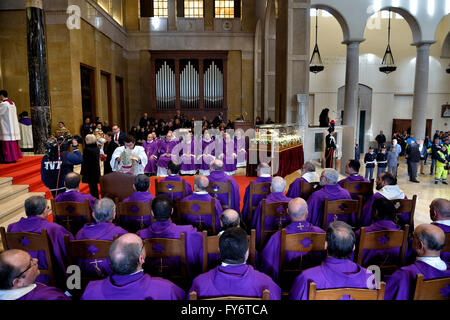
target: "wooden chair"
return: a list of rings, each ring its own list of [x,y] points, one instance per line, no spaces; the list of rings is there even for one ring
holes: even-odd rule
[[[86,271],[82,269],[81,276],[81,280],[83,288],[90,281],[105,278],[109,274],[104,274],[103,271],[98,268],[97,263],[102,259],[109,259],[109,250],[111,245],[113,241],[101,240],[95,240],[91,239],[87,240],[73,240],[71,241],[68,235],[64,235],[64,239],[68,260],[68,265],[77,265],[79,260],[93,260],[93,264],[97,267],[97,276],[87,275]],[[114,240],[118,237],[116,236],[118,235],[114,236]]]
[[[391,200],[395,206],[397,215],[407,212],[409,213],[409,226],[411,226],[411,231],[410,229],[411,233],[413,230],[412,226],[414,226],[414,219],[415,209],[416,205],[417,195],[413,195],[413,199],[401,199]]]
[[[320,184],[319,182],[313,182],[309,183],[302,181],[300,184],[300,192],[299,197],[301,197],[305,195],[305,194],[309,194],[310,195],[317,190],[317,187],[321,185]]]
[[[29,252],[40,251],[44,251],[47,265],[47,269],[39,269],[41,275],[48,275],[49,279],[49,285],[53,286],[55,285],[55,281],[52,252],[52,246],[47,233],[47,229],[42,229],[40,235],[39,233],[23,232],[6,232],[4,227],[0,227],[0,233],[4,250],[17,249]]]
[[[226,182],[210,182],[208,186],[207,191],[212,197],[217,198],[217,194],[229,193],[228,194],[228,200],[226,205],[221,203],[223,210],[231,208],[232,201],[231,200],[231,196],[232,192],[231,183],[230,181]]]
[[[302,257],[300,260],[299,269],[287,269],[285,266],[285,255],[286,251],[307,253],[308,252],[325,250],[326,233],[311,233],[313,232],[303,233],[287,234],[286,230],[284,227],[281,231],[280,251],[279,264],[279,270],[280,284],[282,279],[286,279],[286,285],[287,283],[291,286],[296,276],[301,273],[304,269],[302,265]],[[307,246],[303,244],[307,244]]]
[[[337,220],[337,215],[348,215],[356,213],[356,225],[358,225],[361,213],[362,207],[362,203],[361,199],[359,200],[347,200],[349,199],[341,200],[329,201],[327,196],[325,197],[323,218],[322,229],[325,230],[327,229],[327,219],[329,214],[333,214],[335,216],[335,220]]]
[[[450,289],[450,277],[442,278],[435,279],[425,280],[423,274],[418,274],[417,277],[415,291],[413,300],[450,300],[449,287]]]
[[[363,196],[369,194],[373,194],[374,183],[374,179],[370,179],[372,180],[369,182],[359,181],[349,182],[345,182],[343,188],[349,191],[349,193]]]
[[[208,236],[207,231],[202,231],[203,243],[203,272],[208,272],[208,254],[220,254],[219,249],[219,240],[220,236],[218,235]],[[256,230],[252,228],[251,233],[248,237],[249,243],[249,261],[252,266],[256,268],[255,258],[256,250]]]
[[[124,228],[126,230],[130,232],[134,233],[149,226],[144,223],[144,217],[151,217],[151,222],[153,222],[153,217],[151,213],[151,200],[149,203],[141,202],[119,202],[117,207],[116,218],[117,224]],[[140,216],[140,221],[124,222],[122,217],[130,217],[139,218]]]
[[[264,289],[262,293],[261,297],[256,297],[236,296],[231,296],[213,297],[198,299],[196,291],[191,291],[189,294],[189,300],[270,300],[270,292],[268,289]]]
[[[249,220],[251,224],[251,220],[252,222],[254,212],[256,209],[259,203],[253,203],[253,196],[256,195],[262,195],[264,199],[270,192],[271,183],[267,182],[265,183],[250,183],[249,192]]]
[[[384,300],[385,288],[386,285],[385,282],[380,282],[380,289],[370,289],[348,288],[327,289],[317,290],[315,282],[309,282],[309,291],[308,300]]]
[[[215,202],[213,199],[210,201],[180,201],[176,203],[177,207],[178,221],[183,224],[183,215],[190,215],[199,216],[199,223],[189,223],[194,225],[200,231],[207,230],[210,235],[217,235],[216,224]],[[212,226],[210,228],[202,224],[202,216],[207,216],[207,215],[211,216],[211,220]]]
[[[174,199],[174,193],[182,193],[182,195],[181,199],[182,199],[186,196],[185,185],[186,182],[183,178],[181,182],[179,181],[160,181],[158,182],[155,178],[155,186],[156,194],[170,194],[171,197],[173,201],[178,200],[181,198],[179,197],[175,197]]]
[[[74,235],[82,228],[85,223],[92,223],[92,218],[91,211],[88,198],[83,202],[75,202],[71,201],[67,202],[55,202],[54,199],[51,199],[52,212],[54,216],[54,221],[59,224],[63,226],[70,232]]]
[[[441,253],[445,252],[446,253],[450,252],[450,233],[447,233],[445,234],[446,238],[445,246],[441,251]]]
[[[144,240],[144,249],[146,253],[146,260],[160,260],[160,267],[157,271],[151,270],[158,273],[151,275],[166,278],[168,278],[177,283],[186,283],[187,279],[186,248],[186,237],[185,233],[181,233],[179,239],[159,238],[150,238]],[[180,265],[177,269],[180,273],[167,273],[164,268],[168,269],[169,266],[164,266],[163,259],[166,258],[175,258],[180,257]],[[145,263],[147,266],[148,262]]]
[[[259,247],[262,248],[266,242],[264,237],[268,234],[271,235],[280,230],[286,225],[283,222],[283,218],[290,218],[287,210],[288,206],[288,202],[279,202],[267,203],[263,198],[261,208],[261,214],[260,235],[260,239],[256,239],[259,241]],[[278,229],[274,230],[265,230],[266,217],[279,217],[279,222]],[[288,221],[288,219],[285,220]]]
[[[390,273],[403,266],[405,260],[406,250],[408,242],[409,225],[405,225],[405,230],[394,231],[382,230],[384,231],[366,232],[366,227],[361,228],[360,238],[357,253],[357,264],[362,266],[363,260],[363,250],[377,250],[395,248],[400,248],[400,255],[398,258],[398,263],[395,265],[382,265],[378,266],[385,272]]]
[[[119,172],[112,172],[100,177],[100,183],[101,197],[103,198],[107,197],[112,199],[119,198],[119,201],[122,201],[132,195],[135,176]]]

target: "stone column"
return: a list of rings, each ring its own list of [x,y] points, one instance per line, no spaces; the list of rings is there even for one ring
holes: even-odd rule
[[[430,42],[426,43],[422,42],[417,44],[415,79],[412,120],[411,132],[416,139],[425,139],[426,123],[426,108],[428,91],[429,71],[429,66]]]
[[[175,0],[169,0],[168,3],[168,30],[171,31],[176,31],[177,29],[177,9],[176,5]]]
[[[345,87],[344,110],[344,125],[353,126],[355,135],[355,137],[357,136],[358,110],[358,99],[359,77],[359,45],[362,40],[349,40],[342,43],[347,45],[346,70]]]
[[[46,48],[45,33],[43,15],[43,5],[42,0],[26,0],[27,33],[28,73],[29,71],[29,87],[31,114],[33,132],[34,150],[35,154],[45,154],[44,143],[50,135],[50,113],[49,98],[46,53]]]

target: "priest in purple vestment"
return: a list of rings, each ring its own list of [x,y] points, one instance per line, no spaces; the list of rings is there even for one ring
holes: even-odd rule
[[[134,190],[133,194],[129,197],[123,200],[123,202],[142,202],[149,203],[155,197],[149,192],[150,184],[150,178],[143,174],[141,174],[135,177],[133,188]],[[126,216],[120,216],[120,224],[127,230],[138,230],[147,227],[151,224],[151,217],[149,216],[132,217]]]
[[[267,183],[271,183],[272,181],[271,170],[270,166],[266,163],[260,163],[257,168],[257,178],[255,181],[251,181],[249,185],[246,188],[244,196],[244,204],[242,212],[241,211],[242,219],[247,227],[251,225],[250,216],[251,216],[250,211],[251,210],[250,205],[250,184]],[[257,206],[262,199],[266,198],[266,195],[254,194],[252,200],[252,206]]]
[[[288,207],[288,211],[291,219],[291,223],[285,227],[287,234],[308,233],[326,233],[318,227],[312,225],[308,222],[306,220],[308,213],[308,207],[306,201],[301,198],[295,198],[290,201]],[[261,270],[278,282],[279,278],[279,274],[281,231],[279,231],[273,234],[261,253]],[[300,266],[304,269],[310,268],[318,265],[326,258],[326,253],[324,249],[323,251],[301,252],[294,252],[286,251],[284,263],[287,269],[295,269]],[[302,244],[303,246],[307,247],[311,244],[309,243]]]
[[[336,170],[329,168],[322,170],[320,181],[320,185],[324,187],[320,190],[313,193],[309,198],[307,202],[310,213],[307,220],[315,226],[322,226],[323,224],[324,205],[325,199],[327,196],[329,201],[342,200],[346,199],[351,200],[351,196],[349,192],[341,187],[337,184],[339,176],[339,174]],[[356,213],[349,215],[338,215],[337,220],[346,222],[355,227],[356,217]],[[329,214],[327,218],[327,226],[334,220],[334,216]]]
[[[360,175],[359,172],[361,164],[360,164],[359,160],[349,160],[346,165],[345,169],[345,173],[349,176],[339,181],[338,183],[343,189],[344,187],[345,182],[369,182],[369,180]],[[370,191],[372,192],[363,195],[363,203],[364,203],[373,195],[373,191]],[[359,199],[358,194],[355,194],[351,193],[352,199],[358,200]]]
[[[245,136],[242,136],[243,132],[243,130],[238,128],[235,132],[235,137],[234,137],[237,153],[237,167],[245,167],[247,163],[247,148]]]
[[[289,294],[290,300],[308,300],[309,282],[315,282],[317,290],[324,289],[329,289],[349,287],[350,288],[374,289],[376,286],[373,280],[372,272],[351,261],[351,256],[355,248],[355,235],[351,227],[343,221],[334,221],[327,227],[325,247],[328,255],[325,261],[321,265],[303,271],[296,279]],[[344,295],[340,300],[346,299]]]
[[[158,142],[154,140],[152,132],[147,135],[147,140],[143,142],[142,146],[144,149],[147,156],[148,161],[146,166],[144,169],[144,173],[152,175],[156,174],[157,166],[156,166],[158,159],[158,152],[159,146]]]
[[[226,231],[220,236],[219,243],[219,248],[222,264],[219,266],[205,273],[200,275],[193,280],[192,286],[189,292],[195,291],[199,298],[230,296],[261,297],[264,290],[268,289],[270,293],[270,300],[281,300],[281,289],[270,277],[256,270],[251,266],[245,263],[249,255],[247,234],[242,228],[233,228]]]
[[[197,165],[195,159],[196,154],[198,154],[201,152],[196,152],[196,148],[198,148],[198,143],[192,137],[191,133],[189,132],[184,135],[184,141],[180,143],[180,147],[182,155],[180,157],[180,165],[181,163],[180,171],[182,175],[192,175],[196,174],[197,170]]]
[[[305,162],[301,170],[301,177],[297,179],[289,185],[289,188],[287,194],[288,197],[293,198],[300,197],[306,200],[310,197],[311,193],[301,194],[301,184],[304,183],[320,182],[316,171],[315,165],[311,162]]]
[[[288,202],[292,199],[283,195],[286,187],[286,180],[279,176],[272,178],[271,192],[266,198],[266,203],[281,202]],[[277,217],[271,216],[265,218],[264,230],[280,230],[291,222],[290,217],[283,216]],[[262,207],[262,200],[258,205],[253,216],[251,227],[252,229],[256,229],[256,241],[259,245],[262,235],[261,233]],[[265,234],[264,243],[269,239],[270,234]],[[284,207],[283,210],[279,213],[284,213]]]
[[[378,198],[373,203],[373,209],[372,211],[374,223],[367,227],[365,227],[365,232],[388,231],[397,231],[402,230],[400,226],[396,224],[396,210],[394,204],[390,201],[384,198]],[[367,267],[371,265],[376,265],[380,266],[398,264],[403,265],[405,261],[399,261],[400,257],[401,247],[394,247],[396,248],[363,250],[362,266]],[[382,237],[377,240],[381,243],[389,242],[389,238]],[[355,232],[356,239],[359,239],[361,230]]]
[[[240,199],[239,186],[233,177],[227,175],[224,170],[224,165],[223,161],[217,159],[212,161],[210,167],[211,172],[208,178],[210,183],[214,185],[215,182],[220,182],[225,183],[229,181],[231,182],[231,204],[230,208],[240,212]],[[228,193],[219,193],[215,194],[211,194],[219,200],[222,206],[229,205],[228,200]]]
[[[113,241],[110,250],[109,258],[113,274],[105,279],[92,281],[87,286],[80,300],[181,300],[185,299],[185,292],[180,288],[168,280],[157,277],[152,277],[144,272],[142,266],[145,261],[146,255],[144,248],[144,244],[141,238],[135,234],[128,233]]]
[[[437,198],[439,199],[434,199],[430,205],[430,217],[433,222],[431,223],[441,228],[444,232],[446,234],[450,233],[450,201],[442,198]],[[450,252],[445,252],[441,251],[441,259],[447,262],[450,262]]]
[[[443,261],[440,257],[440,251],[445,247],[445,233],[437,226],[429,224],[423,224],[414,229],[412,247],[416,254],[416,261],[411,265],[403,267],[395,272],[390,278],[386,285],[385,296],[385,300],[413,300],[416,280],[418,273],[423,274],[425,280],[448,277],[450,277],[450,264]],[[448,299],[448,287],[447,290],[441,290],[442,295]]]
[[[166,177],[167,175],[167,168],[168,164],[172,159],[172,151],[174,148],[179,142],[178,138],[173,135],[172,131],[168,131],[167,135],[165,140],[160,142],[159,149],[159,154],[160,154],[159,158],[157,162],[157,175],[161,177]]]
[[[218,231],[220,227],[220,217],[223,210],[218,199],[211,197],[206,190],[210,182],[209,183],[208,177],[200,175],[194,179],[194,192],[180,201],[195,201],[208,202],[215,201],[215,222],[216,230]],[[197,216],[193,215],[185,214],[181,211],[182,222],[185,223],[190,224],[198,228],[203,230],[212,228],[212,220],[209,215]]]
[[[199,169],[199,174],[202,175],[209,176],[210,172],[210,164],[215,158],[215,142],[211,137],[209,130],[205,130],[203,136],[202,142],[201,163]]]
[[[55,274],[55,279],[58,284],[65,282],[67,261],[66,256],[66,251],[64,241],[64,235],[69,235],[70,240],[74,239],[73,235],[63,227],[57,223],[49,222],[47,219],[51,209],[47,205],[47,201],[44,197],[38,196],[32,196],[26,200],[24,205],[27,218],[22,218],[17,222],[10,224],[7,229],[7,232],[27,232],[38,233],[40,234],[42,229],[46,229],[48,235],[52,246],[52,253],[56,263],[53,263]],[[39,269],[44,270],[48,268],[45,253],[44,251],[29,251],[29,253],[33,258],[37,258],[39,261]],[[49,284],[49,277],[46,275],[40,275],[36,281],[46,284]],[[24,246],[27,246],[28,240],[24,237],[23,242]]]
[[[90,239],[91,240],[102,240],[113,241],[115,236],[119,237],[124,234],[129,233],[120,227],[113,224],[112,221],[114,220],[116,213],[116,207],[114,202],[108,198],[102,198],[96,202],[94,207],[93,216],[95,223],[88,223],[77,233],[75,239],[80,240]],[[90,277],[104,278],[112,273],[108,259],[89,259],[77,262],[84,274]]]
[[[202,269],[202,235],[196,228],[191,225],[177,225],[171,221],[171,217],[174,212],[172,199],[165,195],[160,194],[152,202],[152,213],[155,219],[152,225],[145,229],[139,230],[136,234],[144,240],[150,238],[160,238],[179,239],[181,233],[185,233],[186,249],[186,259],[189,274],[192,278],[200,273]],[[158,270],[162,264],[168,268],[163,270],[169,274],[176,272],[178,274],[180,267],[180,258],[175,257],[173,258],[168,258],[148,260],[143,268],[153,271],[156,267]]]
[[[234,141],[231,137],[229,133],[225,133],[224,138],[222,144],[222,150],[216,150],[217,158],[223,161],[225,174],[230,175],[234,175],[237,169],[237,146]]]
[[[48,286],[38,282],[35,282],[40,273],[38,266],[38,259],[30,257],[30,254],[25,251],[14,249],[13,249],[0,253],[0,300],[71,300],[64,292],[57,288]]]
[[[381,174],[377,177],[376,182],[376,188],[379,192],[376,193],[367,200],[364,205],[361,214],[359,223],[361,227],[369,225],[374,222],[372,216],[372,208],[374,200],[380,198],[385,198],[389,200],[402,199],[408,199],[404,193],[397,184],[397,180],[390,172],[386,172]],[[409,213],[404,213],[397,216],[401,219],[398,220],[399,224],[402,225],[409,224]],[[415,226],[410,226],[410,229],[413,230]]]
[[[168,176],[161,180],[161,182],[169,182],[171,181],[176,182],[180,182],[184,181],[185,183],[185,196],[189,196],[193,193],[191,185],[186,181],[179,176],[180,168],[180,164],[175,164],[172,160],[168,165]],[[163,192],[159,194],[165,194],[171,197],[173,199],[171,200],[176,200],[181,199],[183,194],[180,192],[170,193],[168,192],[166,193]],[[167,186],[170,187],[170,185]]]

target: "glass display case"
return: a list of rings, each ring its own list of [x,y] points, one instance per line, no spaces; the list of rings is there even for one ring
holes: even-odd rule
[[[250,140],[250,147],[256,148],[258,144],[260,145],[265,145],[270,149],[273,143],[278,146],[280,150],[301,145],[302,143],[304,132],[299,128],[298,124],[265,124],[263,125],[257,125],[256,128],[255,138]]]

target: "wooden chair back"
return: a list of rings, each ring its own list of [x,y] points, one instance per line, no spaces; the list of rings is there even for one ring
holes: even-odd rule
[[[119,202],[117,207],[116,214],[116,218],[117,224],[123,227],[130,232],[135,232],[139,230],[148,227],[144,224],[144,220],[142,217],[151,217],[151,221],[153,222],[153,217],[151,213],[151,200],[149,203],[143,202],[135,202],[129,201],[131,202]],[[127,224],[122,221],[122,217],[126,217],[124,216],[130,217],[141,218],[141,220],[135,223],[131,223]]]
[[[270,192],[271,183],[267,182],[263,182],[265,183],[250,183],[249,192],[249,221],[251,222],[253,218],[254,211],[255,211],[259,203],[254,203],[253,200],[253,196],[256,195],[261,195],[265,198]]]
[[[370,289],[348,288],[327,289],[317,290],[315,282],[309,282],[309,295],[308,300],[384,300],[385,288],[386,285],[385,282],[380,282],[380,289]]]
[[[183,222],[183,215],[193,215],[199,217],[199,224],[194,225],[199,231],[207,230],[210,235],[214,235],[217,234],[216,225],[215,202],[213,198],[211,201],[180,201],[176,203],[177,207],[178,221]],[[212,226],[210,228],[202,223],[202,216],[207,216],[207,215],[211,216],[211,220]]]
[[[65,202],[55,202],[54,199],[51,199],[52,212],[54,216],[54,221],[59,224],[63,226],[70,232],[75,235],[82,227],[84,224],[83,222],[74,220],[75,217],[84,217],[87,221],[84,223],[92,223],[92,216],[88,198],[83,202],[75,202],[71,201]]]
[[[256,239],[259,241],[259,245],[262,249],[265,241],[265,235],[267,234],[271,235],[283,228],[283,218],[289,218],[288,207],[288,202],[277,202],[267,203],[265,198],[262,200],[261,213],[260,238],[261,239]],[[274,230],[265,230],[266,217],[279,217],[279,222],[278,229]]]
[[[414,225],[414,217],[417,198],[417,195],[413,195],[413,199],[399,199],[391,200],[393,203],[396,209],[396,213],[399,214],[406,212],[410,213],[409,218],[409,225],[412,226]]]
[[[52,256],[52,246],[47,233],[47,229],[42,229],[40,235],[39,233],[23,232],[6,232],[4,227],[0,227],[0,233],[4,250],[17,249],[29,252],[36,251],[44,251],[47,265],[47,269],[40,269],[40,274],[44,275],[48,275],[49,279],[49,284],[54,287],[55,283],[55,280],[53,263]]]
[[[231,208],[231,203],[232,205],[231,198],[232,190],[230,181],[226,182],[210,182],[208,186],[207,191],[212,197],[217,198],[217,194],[221,194],[226,193],[228,194],[228,200],[226,205],[222,204],[221,203],[223,210]]]
[[[207,232],[205,229],[202,233],[203,241],[203,272],[208,272],[208,254],[220,254],[219,247],[219,240],[220,236],[218,235],[208,236]],[[248,237],[249,245],[249,261],[252,266],[256,268],[255,258],[256,250],[256,230],[252,228],[251,233]]]
[[[393,248],[400,248],[400,255],[398,258],[398,265],[381,265],[380,268],[387,270],[394,270],[402,267],[405,260],[406,250],[408,242],[409,225],[405,225],[405,230],[391,231],[386,230],[380,231],[370,232],[366,232],[366,227],[361,227],[360,238],[357,253],[357,263],[362,266],[363,258],[363,250],[379,250]]]
[[[450,300],[449,290],[450,286],[450,277],[442,278],[435,279],[425,280],[423,274],[418,274],[417,277],[415,291],[413,300]]]
[[[185,233],[181,233],[179,239],[159,238],[150,238],[144,240],[144,247],[146,254],[146,259],[160,259],[161,263],[161,267],[157,276],[162,277],[169,277],[173,279],[184,281],[187,277],[186,250],[186,237]],[[163,260],[161,259],[167,258],[171,258],[174,257],[180,257],[180,274],[171,274],[169,275],[164,272]]]
[[[182,195],[181,199],[182,199],[186,196],[185,183],[186,183],[184,179],[181,180],[183,181],[160,181],[158,182],[155,178],[155,186],[156,194],[170,194],[171,197],[173,201],[180,199],[180,197],[175,197],[174,199],[174,193],[182,193]]]
[[[100,177],[100,189],[101,197],[103,198],[107,197],[113,199],[117,197],[121,201],[131,196],[133,192],[133,188],[135,176],[119,172],[112,172]],[[120,185],[120,188],[116,187]]]
[[[324,206],[324,210],[322,227],[323,231],[327,229],[327,219],[329,214],[333,214],[335,216],[335,220],[337,220],[337,215],[347,215],[351,214],[356,213],[356,225],[358,225],[362,208],[362,203],[361,198],[358,200],[349,200],[347,199],[343,200],[339,200],[329,201],[327,196],[325,197]]]
[[[300,186],[300,192],[299,197],[306,194],[312,194],[320,184],[319,182],[313,182],[309,183],[307,182],[301,181]]]
[[[446,233],[445,236],[446,236],[446,240],[444,248],[441,250],[441,254],[443,252],[450,252],[450,233]]]
[[[360,181],[348,182],[344,182],[344,184],[343,188],[347,190],[352,194],[363,195],[371,193],[373,193],[374,183],[374,179],[370,179],[372,180],[369,182]]]
[[[189,300],[270,300],[270,292],[268,289],[264,289],[262,293],[261,297],[254,297],[236,296],[232,296],[212,297],[208,298],[198,299],[196,291],[191,291],[189,294]]]

